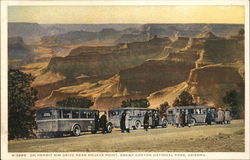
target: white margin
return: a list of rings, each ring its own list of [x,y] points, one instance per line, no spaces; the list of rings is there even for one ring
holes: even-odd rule
[[[7,119],[8,94],[7,90],[8,82],[7,76],[8,72],[7,68],[8,64],[7,48],[7,21],[7,10],[8,6],[38,6],[42,5],[57,6],[81,6],[96,6],[100,5],[111,6],[117,6],[124,5],[128,6],[141,5],[145,6],[174,5],[180,5],[184,6],[197,5],[236,5],[245,6],[245,152],[192,152],[197,154],[201,153],[207,155],[204,157],[191,157],[191,159],[250,159],[249,154],[249,93],[249,40],[249,2],[246,0],[241,0],[233,1],[225,0],[195,1],[181,1],[176,1],[21,1],[1,1],[1,159],[8,160],[13,159],[8,151],[8,142],[7,135],[8,137],[7,127],[8,117]],[[107,157],[91,156],[93,157],[74,157],[73,159],[81,159],[85,158],[92,159],[107,159]],[[188,154],[191,152],[166,152],[172,154]],[[152,159],[152,157],[136,157],[136,159]],[[24,154],[29,155],[34,153],[32,152],[21,152]],[[26,159],[24,160],[33,159],[27,157],[23,158],[15,158],[17,159]],[[187,159],[180,156],[173,159]],[[155,157],[157,159],[166,159],[166,157]],[[63,157],[62,159],[72,159],[71,157]],[[36,159],[48,159],[45,157],[35,158]],[[117,152],[117,154],[127,153],[129,152]],[[73,152],[75,154],[80,154],[83,152]],[[96,152],[90,152],[87,154],[96,154]],[[120,159],[129,159],[124,157],[119,157]],[[101,152],[97,152],[100,154],[106,154]],[[49,159],[59,159],[53,157]],[[169,160],[174,158],[167,157]],[[48,152],[53,154],[56,152]],[[73,153],[71,152],[67,152],[68,154]],[[112,159],[118,159],[117,157]],[[40,152],[33,152],[38,153]]]

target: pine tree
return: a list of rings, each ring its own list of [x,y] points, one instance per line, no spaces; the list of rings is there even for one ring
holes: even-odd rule
[[[244,106],[244,96],[239,93],[235,90],[231,90],[231,91],[226,92],[226,94],[223,98],[223,102],[230,107],[230,109],[232,112],[233,117],[236,118],[240,118],[240,114],[244,109],[243,104]]]
[[[160,104],[160,107],[159,112],[161,116],[167,116],[166,113],[168,108],[170,107],[167,101],[162,104]]]
[[[27,74],[15,69],[9,69],[8,74],[8,138],[10,139],[28,137],[33,133],[32,130],[34,129],[35,125],[34,116],[35,110],[31,109],[35,105],[35,101],[37,100],[37,92],[33,87],[32,89],[31,84],[34,79],[34,78],[31,74]]]
[[[190,106],[195,105],[197,104],[192,101],[194,101],[192,96],[189,92],[185,91],[183,91],[175,100],[173,104],[173,106]]]

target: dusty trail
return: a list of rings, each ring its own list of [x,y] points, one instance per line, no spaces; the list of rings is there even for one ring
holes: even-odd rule
[[[177,128],[172,126],[165,128],[151,129],[147,132],[143,130],[130,131],[132,133],[122,133],[118,130],[114,130],[111,134],[96,134],[84,133],[78,137],[68,137],[44,139],[17,140],[13,141],[9,141],[9,152],[81,152],[175,152],[204,152],[244,152],[244,124],[243,120],[236,120],[227,125],[198,126],[181,128]]]

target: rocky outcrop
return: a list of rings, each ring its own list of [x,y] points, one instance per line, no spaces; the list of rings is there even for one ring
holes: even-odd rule
[[[67,77],[76,77],[82,74],[89,76],[94,76],[113,75],[124,69],[131,68],[137,66],[141,64],[146,60],[157,56],[161,53],[164,47],[171,42],[168,38],[155,38],[146,42],[137,42],[125,44],[120,44],[116,46],[103,47],[82,47],[74,49],[68,56],[64,57],[53,57],[50,62],[46,70],[47,71],[57,72]]]
[[[22,37],[9,37],[8,40],[8,55],[9,59],[28,59],[32,57],[32,51],[30,46],[29,48],[29,46],[25,44]]]
[[[161,89],[164,88],[179,84],[180,83],[184,81],[188,78],[190,70],[194,68],[195,64],[194,63],[190,63],[183,61],[177,62],[179,61],[163,60],[151,60],[147,61],[141,65],[130,69],[124,70],[120,72],[120,76],[119,89],[122,90],[126,90],[129,95],[133,95],[138,94],[148,95],[151,93]]]
[[[156,108],[167,100],[171,105],[179,94],[184,90],[190,92],[197,103],[201,105],[209,105],[217,107],[223,106],[222,98],[224,97],[227,91],[234,89],[244,94],[244,67],[243,63],[244,57],[244,38],[237,36],[229,38],[223,38],[215,35],[211,32],[206,32],[196,37],[179,37],[173,42],[165,38],[156,38],[146,42],[138,42],[106,47],[80,47],[74,50],[65,58],[51,60],[51,63],[47,69],[54,72],[59,72],[64,75],[69,75],[74,77],[82,75],[88,76],[99,75],[109,75],[113,77],[106,79],[93,82],[84,82],[78,85],[72,85],[54,90],[49,96],[40,101],[40,104],[55,104],[57,101],[69,96],[84,97],[88,97],[95,102],[93,108],[103,109],[120,107],[121,101],[131,98],[143,98],[147,97],[150,102],[152,108]],[[73,70],[78,64],[82,67],[75,69],[76,73],[64,73],[65,67],[61,73],[59,65],[69,68],[69,72]]]

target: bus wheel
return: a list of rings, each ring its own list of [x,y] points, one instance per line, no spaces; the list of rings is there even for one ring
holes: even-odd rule
[[[136,121],[135,123],[135,127],[134,127],[136,130],[141,128],[141,122],[140,121]]]
[[[97,132],[97,130],[95,130],[91,131],[92,134],[96,134]]]
[[[167,125],[168,123],[165,119],[162,124],[162,128],[167,128]]]
[[[80,136],[81,129],[79,125],[75,125],[73,128],[72,134],[75,136]]]
[[[191,121],[191,126],[194,126],[196,124],[196,120],[192,118]]]
[[[112,124],[109,123],[107,126],[107,133],[111,133],[112,131]]]

